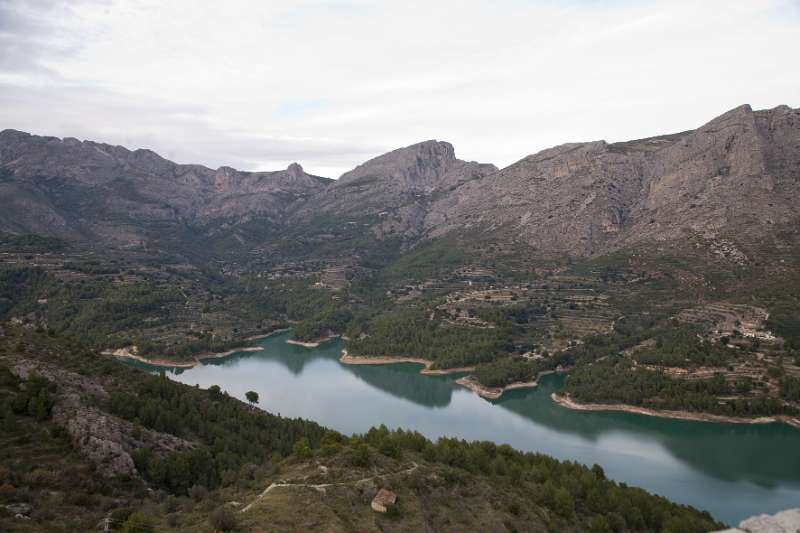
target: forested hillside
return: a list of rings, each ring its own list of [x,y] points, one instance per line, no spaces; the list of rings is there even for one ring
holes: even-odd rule
[[[433,443],[417,433],[375,428],[363,435],[345,436],[310,422],[276,417],[237,401],[216,386],[204,391],[120,365],[87,349],[78,341],[48,332],[13,327],[0,338],[0,363],[3,452],[0,456],[0,523],[4,531],[90,531],[105,518],[125,531],[297,530],[312,527],[397,531],[424,528],[446,531],[483,529],[585,531],[633,531],[702,532],[719,526],[708,515],[607,479],[599,465],[590,468],[489,443],[469,443],[445,438]],[[105,463],[89,442],[99,440],[133,458],[134,470],[121,474]],[[383,486],[399,494],[398,504],[384,517],[375,517],[367,502]],[[95,412],[112,419],[112,426],[86,425]],[[168,438],[187,445],[172,452],[162,446]],[[15,519],[10,509],[24,510],[25,520]],[[262,491],[273,483],[285,485],[267,493]],[[312,490],[315,483],[329,487],[324,491]]]

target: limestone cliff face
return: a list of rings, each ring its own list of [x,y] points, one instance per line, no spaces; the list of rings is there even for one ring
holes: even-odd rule
[[[497,170],[494,165],[463,161],[456,158],[454,149],[451,143],[429,140],[390,152],[370,160],[360,165],[353,170],[342,175],[335,186],[340,187],[371,180],[380,181],[382,185],[403,191],[419,194],[428,194],[447,189],[467,181],[487,175]]]
[[[324,188],[329,180],[306,174],[299,165],[293,164],[281,172],[242,172],[226,167],[214,170],[198,165],[178,165],[148,150],[130,151],[123,147],[67,138],[42,137],[12,130],[0,131],[0,195],[4,201],[4,208],[0,214],[0,229],[15,232],[29,232],[79,239],[96,239],[116,245],[139,244],[158,232],[181,232],[188,228],[243,222],[259,216],[277,222],[291,203]]]
[[[426,217],[425,228],[434,236],[467,227],[510,234],[545,252],[578,256],[606,252],[634,243],[678,240],[687,230],[713,238],[732,236],[749,242],[797,220],[800,210],[796,200],[800,191],[800,111],[785,107],[755,112],[743,105],[690,132],[611,145],[603,141],[558,146],[528,157],[496,173],[461,186],[432,205]]]
[[[497,171],[495,165],[464,161],[456,158],[453,146],[446,142],[430,140],[390,152],[368,161],[343,175],[326,189],[315,195],[295,213],[293,220],[300,224],[317,214],[326,214],[334,217],[342,223],[378,217],[368,223],[369,230],[380,236],[400,236],[413,240],[422,237],[425,219],[430,204],[436,196],[446,195],[459,185],[484,177]]]

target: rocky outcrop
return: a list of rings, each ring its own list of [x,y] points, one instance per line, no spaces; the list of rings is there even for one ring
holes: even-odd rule
[[[495,165],[464,161],[455,157],[455,151],[450,143],[430,140],[390,152],[370,160],[343,175],[326,189],[310,198],[292,217],[293,223],[302,227],[321,214],[331,216],[341,224],[358,224],[379,238],[400,237],[409,240],[419,239],[424,234],[424,222],[431,203],[439,196],[446,195],[458,186],[484,177],[497,171]]]
[[[743,105],[690,132],[610,145],[604,141],[564,145],[540,152],[483,179],[464,184],[430,207],[425,225],[434,236],[465,228],[509,234],[550,255],[586,256],[646,242],[665,242],[683,238],[687,232],[712,238],[734,235],[740,241],[754,241],[778,227],[792,224],[798,217],[796,198],[800,190],[800,111],[782,106],[772,110],[754,111]]]
[[[24,360],[15,362],[11,367],[12,372],[23,379],[35,372],[57,385],[57,396],[52,411],[52,421],[67,431],[75,447],[86,460],[95,466],[99,476],[110,477],[125,475],[134,477],[138,475],[131,453],[138,448],[150,448],[158,455],[193,448],[192,443],[171,435],[157,432],[144,428],[135,428],[132,423],[104,412],[93,405],[101,404],[108,399],[108,394],[100,384],[84,376],[38,362]]]
[[[800,529],[800,509],[791,509],[772,515],[764,514],[749,518],[742,521],[737,528],[728,529],[717,533],[797,533]]]
[[[395,493],[385,488],[381,488],[374,497],[371,503],[371,508],[375,511],[381,513],[386,513],[391,506],[395,505],[397,497]]]
[[[21,519],[28,519],[33,511],[33,507],[27,503],[15,503],[2,506],[16,518]]]
[[[335,185],[337,187],[348,187],[360,181],[379,181],[382,185],[417,194],[430,194],[438,190],[444,190],[497,171],[495,165],[463,161],[455,157],[455,151],[451,143],[429,140],[390,152],[372,159],[360,165],[353,170],[342,175]]]

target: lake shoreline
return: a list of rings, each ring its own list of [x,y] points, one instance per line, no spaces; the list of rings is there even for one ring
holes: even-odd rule
[[[248,341],[252,341],[259,340],[270,337],[277,334],[286,332],[291,330],[291,328],[281,328],[277,329],[265,334],[261,334],[249,337],[244,340]]]
[[[196,366],[206,360],[221,359],[228,357],[236,353],[247,352],[256,352],[265,350],[260,346],[246,346],[236,347],[226,351],[220,352],[202,352],[194,356],[189,360],[173,360],[166,358],[148,358],[135,353],[136,346],[129,346],[113,350],[109,349],[101,351],[100,354],[133,360],[156,367],[188,369]],[[252,341],[264,339],[290,330],[292,328],[280,328],[269,333],[248,337],[245,341]]]
[[[131,359],[152,366],[164,368],[173,368],[188,369],[196,366],[207,360],[223,359],[236,353],[247,352],[254,352],[263,351],[264,347],[252,346],[245,346],[231,349],[223,352],[207,353],[198,354],[188,361],[177,361],[161,358],[152,359],[132,353],[128,348],[124,348],[112,351],[107,350],[100,353],[120,358]]]
[[[443,369],[430,369],[434,362],[423,358],[396,356],[380,356],[376,357],[354,356],[343,350],[339,361],[344,364],[357,365],[378,365],[408,363],[424,365],[419,374],[431,376],[473,372],[476,367],[459,367]],[[455,380],[455,383],[469,390],[487,400],[495,400],[500,398],[506,391],[523,388],[532,388],[538,386],[538,378],[532,381],[512,383],[503,387],[488,387],[481,384],[472,376],[465,376]],[[549,372],[542,372],[539,376]]]
[[[551,399],[557,404],[568,409],[579,411],[608,412],[624,412],[654,417],[703,422],[741,424],[748,424],[753,425],[758,424],[781,423],[800,429],[800,419],[795,418],[784,415],[776,415],[751,418],[717,415],[709,413],[652,409],[624,404],[603,404],[578,402],[566,396],[555,392],[551,394]]]
[[[342,364],[357,365],[379,365],[409,363],[423,365],[424,367],[419,373],[426,376],[445,375],[474,372],[475,366],[449,368],[445,369],[430,369],[434,361],[422,358],[399,356],[358,356],[350,355],[345,348],[339,360]],[[467,389],[486,400],[497,400],[507,391],[524,388],[537,388],[540,377],[557,371],[543,371],[538,374],[535,380],[514,382],[502,387],[488,387],[479,382],[472,376],[465,376],[455,380],[456,384]]]
[[[484,385],[477,381],[474,377],[468,376],[457,379],[456,383],[470,390],[481,397],[488,400],[497,400],[507,391],[522,388],[533,388],[538,386],[538,380],[523,382],[513,382],[503,387],[489,387]]]
[[[299,346],[306,348],[318,348],[321,344],[329,342],[335,339],[340,337],[340,335],[332,335],[313,341],[300,341],[292,339],[289,339],[285,342],[288,344]]]
[[[474,371],[475,367],[458,367],[443,369],[433,369],[429,368],[435,363],[431,360],[416,357],[394,356],[378,356],[374,357],[368,356],[358,356],[350,355],[346,350],[342,350],[342,355],[339,360],[341,363],[351,365],[377,365],[398,364],[407,363],[423,365],[425,367],[418,372],[423,375],[447,375],[457,373],[462,373]]]

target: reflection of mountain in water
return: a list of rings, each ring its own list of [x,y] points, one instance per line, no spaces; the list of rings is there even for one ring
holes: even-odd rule
[[[392,365],[341,365],[346,369],[368,384],[396,397],[402,398],[427,407],[445,407],[450,404],[454,385],[451,380],[430,376],[419,375],[420,365],[410,364],[394,364]]]
[[[423,376],[419,374],[420,366],[411,364],[383,365],[342,365],[338,366],[354,375],[371,386],[394,396],[428,407],[445,407],[450,404],[454,384],[448,379]],[[264,351],[239,353],[222,359],[207,360],[205,364],[220,366],[236,365],[241,358],[265,358],[272,362],[278,362],[295,375],[301,375],[306,366],[317,360],[323,359],[339,361],[343,343],[338,339],[330,341],[312,349],[286,343],[290,336],[288,331],[264,339],[259,344],[264,347]]]
[[[721,480],[744,480],[763,487],[772,487],[780,483],[791,483],[797,485],[800,466],[800,431],[785,425],[774,424],[766,425],[724,425],[683,421],[672,421],[675,426],[671,431],[658,433],[663,444],[675,457],[697,469]]]
[[[563,408],[551,401],[550,394],[562,385],[563,375],[543,376],[539,388],[509,391],[492,404],[500,420],[505,409],[543,428],[580,437],[590,442],[597,442],[602,436],[614,434],[654,446],[659,446],[692,469],[726,482],[745,481],[764,487],[779,485],[798,486],[800,469],[800,431],[784,425],[739,425],[702,423],[649,417],[627,413],[607,412],[579,412]],[[338,362],[330,367],[350,373],[377,390],[428,408],[445,408],[451,404],[454,389],[453,376],[441,377],[419,375],[419,365],[338,365],[342,342],[335,340],[312,349],[286,344],[290,333],[283,333],[260,341],[265,351],[236,354],[224,359],[209,360],[204,363],[216,366],[236,366],[243,358],[262,358],[280,363],[296,375],[302,374],[307,365],[321,358]],[[134,361],[125,362],[152,371],[159,370]],[[182,373],[182,369],[171,369],[167,372]],[[504,440],[501,433],[497,440]]]
[[[337,339],[327,342],[315,348],[310,348],[289,344],[285,342],[291,338],[291,332],[282,332],[261,340],[258,344],[264,348],[261,352],[242,352],[220,359],[210,359],[203,362],[203,364],[218,366],[229,366],[237,364],[240,359],[263,358],[281,363],[294,375],[300,375],[307,365],[318,359],[338,359],[341,353],[341,342]]]
[[[419,374],[420,366],[411,364],[383,365],[344,365],[339,366],[368,384],[391,395],[428,407],[446,407],[450,402],[454,385],[447,379],[433,379]],[[267,357],[272,361],[278,361],[296,375],[301,373],[306,365],[318,359],[329,359],[338,361],[341,355],[342,343],[339,339],[324,343],[320,346],[313,349],[287,344],[286,340],[290,338],[288,332],[268,338],[262,344],[266,350],[252,354],[245,354],[245,356]]]
[[[571,433],[592,441],[609,432],[626,432],[659,443],[678,460],[715,478],[727,481],[745,480],[760,486],[769,487],[781,483],[796,483],[800,465],[800,431],[783,424],[755,425],[742,425],[707,423],[668,419],[616,412],[579,412],[560,407],[550,400],[550,394],[560,387],[563,376],[545,376],[538,389],[511,391],[493,403],[543,426],[562,432]]]

